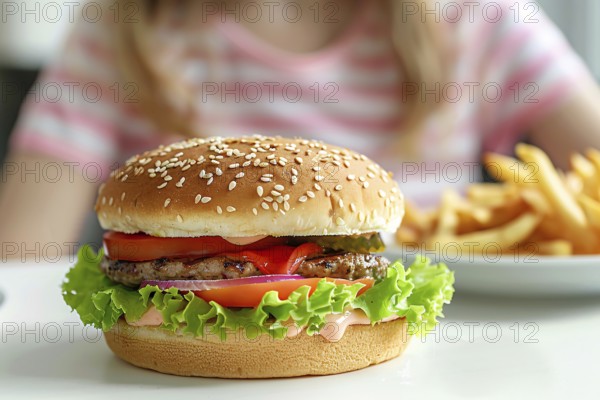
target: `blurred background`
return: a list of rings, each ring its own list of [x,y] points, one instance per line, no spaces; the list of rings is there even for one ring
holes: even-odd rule
[[[48,0],[27,0],[23,2],[0,0],[0,17],[3,21],[0,25],[0,160],[4,159],[8,139],[17,116],[23,98],[39,72],[60,46],[70,27],[69,18],[63,18],[69,13],[68,2],[55,2]],[[596,43],[600,35],[600,2],[596,0],[576,0],[568,2],[561,0],[538,0],[543,9],[564,33],[574,48],[586,62],[596,77],[600,78],[600,46]],[[62,18],[56,18],[56,6],[62,7]],[[19,13],[15,15],[15,7],[19,7]],[[26,10],[32,10],[29,15]]]

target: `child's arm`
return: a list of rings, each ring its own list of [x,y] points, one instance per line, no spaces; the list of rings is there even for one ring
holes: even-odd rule
[[[595,82],[591,81],[589,85],[579,90],[571,99],[543,117],[533,125],[531,136],[533,142],[543,148],[560,168],[567,169],[570,154],[574,152],[582,152],[589,148],[600,149],[600,90]]]
[[[92,207],[97,185],[91,182],[87,182],[80,170],[72,168],[62,160],[40,155],[18,151],[10,155],[4,166],[2,184],[0,188],[0,239],[2,259],[15,258],[30,261],[46,261],[55,260],[58,250],[62,256],[73,253],[85,215]]]

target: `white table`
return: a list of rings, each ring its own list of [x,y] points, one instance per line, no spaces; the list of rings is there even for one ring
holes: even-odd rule
[[[240,399],[277,398],[310,400],[319,398],[334,399],[483,399],[600,399],[598,384],[600,369],[600,298],[549,300],[526,300],[456,296],[436,334],[430,334],[424,339],[415,338],[402,358],[360,371],[327,377],[243,381],[176,377],[135,368],[119,360],[108,350],[97,330],[83,327],[75,314],[71,314],[61,298],[60,287],[69,262],[51,264],[0,264],[0,291],[4,292],[4,302],[0,306],[0,398],[103,398],[124,398],[129,395],[144,399],[187,398],[206,399],[213,398]]]

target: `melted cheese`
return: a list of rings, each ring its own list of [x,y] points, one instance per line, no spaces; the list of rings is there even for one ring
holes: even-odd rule
[[[258,235],[260,236],[240,237],[221,237],[225,240],[233,244],[238,245],[247,245],[258,241],[263,239],[267,237],[268,236],[262,236]]]

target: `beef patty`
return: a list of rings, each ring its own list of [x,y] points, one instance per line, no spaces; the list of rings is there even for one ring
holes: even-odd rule
[[[143,280],[203,280],[230,279],[260,275],[262,274],[255,265],[248,261],[238,260],[220,256],[200,259],[160,259],[142,262],[136,262],[113,260],[105,257],[100,265],[105,274],[112,280],[130,286],[139,286]],[[389,261],[384,257],[370,254],[349,253],[324,255],[305,260],[295,272],[305,277],[323,277],[340,278],[352,280],[368,277],[379,279],[385,277]]]

